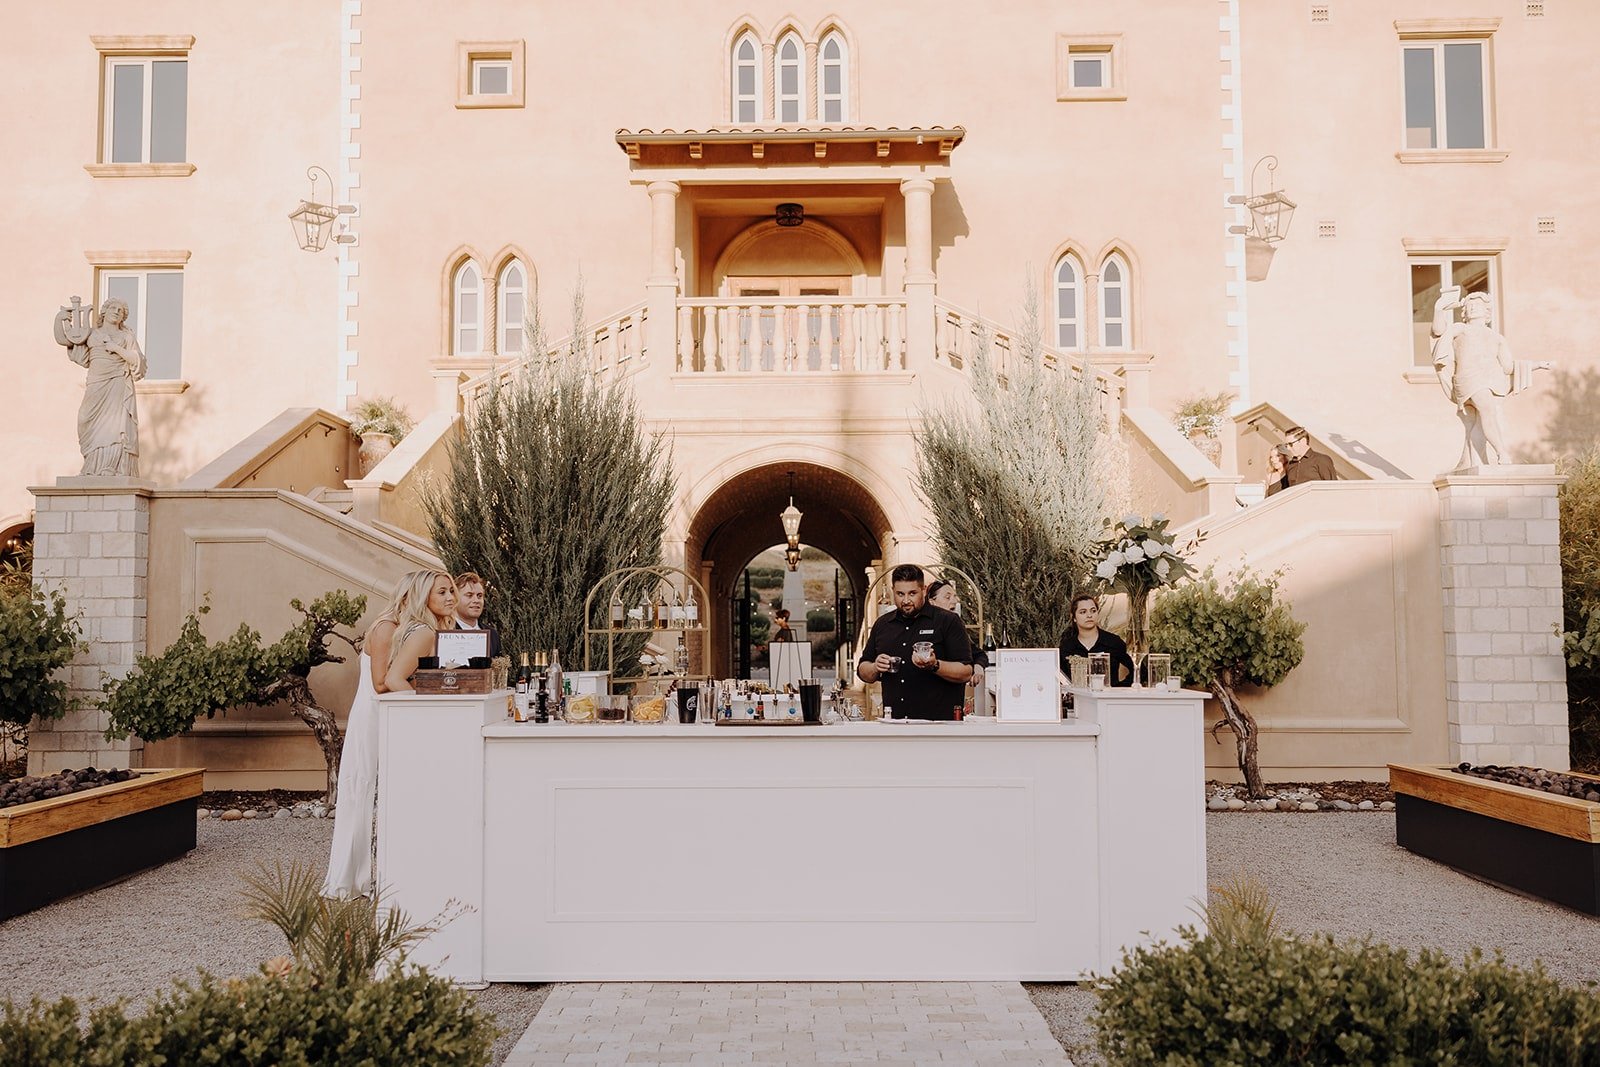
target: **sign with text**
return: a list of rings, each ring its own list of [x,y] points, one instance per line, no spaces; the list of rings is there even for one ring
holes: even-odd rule
[[[996,652],[999,677],[997,685],[997,717],[1004,721],[1060,721],[1061,713],[1058,650],[1053,648],[1038,649],[1001,649]]]
[[[485,630],[447,630],[438,632],[436,647],[440,668],[465,667],[472,657],[487,657],[489,653],[489,633]]]

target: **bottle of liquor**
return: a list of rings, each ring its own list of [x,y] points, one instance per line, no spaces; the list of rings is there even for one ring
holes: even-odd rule
[[[997,649],[994,637],[992,624],[985,624],[985,629],[983,649],[988,655],[992,663],[994,659],[994,654]]]
[[[564,708],[564,672],[560,661],[558,648],[553,648],[550,653],[548,672],[548,685],[551,696],[551,714],[558,718],[562,715]]]
[[[698,625],[699,606],[694,594],[694,590],[691,585],[687,591],[686,600],[684,606],[684,625],[686,629],[696,629]]]
[[[685,623],[685,618],[683,602],[675,589],[672,594],[672,599],[669,611],[669,621],[672,629],[682,629]]]
[[[668,607],[666,600],[658,590],[654,596],[652,617],[654,630],[665,630],[669,628]]]
[[[547,723],[549,719],[549,697],[548,676],[543,652],[536,653],[534,666],[537,673],[537,691],[534,701],[535,712],[533,720],[537,723]]]
[[[614,630],[624,629],[625,624],[625,614],[623,602],[619,590],[614,590],[610,602],[610,627]]]
[[[530,688],[532,680],[532,673],[527,652],[522,652],[520,658],[520,664],[516,676],[513,702],[514,714],[514,721],[521,723],[528,721],[529,715]]]
[[[675,673],[681,676],[688,674],[690,662],[689,653],[683,636],[680,635],[674,655],[674,665]]]
[[[652,602],[648,592],[642,594],[639,606],[640,616],[638,627],[644,629],[649,629],[653,623],[654,611]]]

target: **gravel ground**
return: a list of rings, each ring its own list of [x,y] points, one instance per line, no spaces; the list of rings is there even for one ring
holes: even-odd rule
[[[1402,850],[1395,843],[1393,814],[1380,812],[1299,814],[1221,813],[1207,816],[1208,876],[1215,885],[1243,872],[1267,885],[1284,926],[1302,933],[1324,932],[1343,940],[1365,937],[1407,949],[1435,948],[1459,957],[1472,947],[1502,951],[1510,963],[1528,967],[1538,960],[1554,977],[1576,984],[1600,980],[1600,919],[1503,890]],[[1089,1020],[1097,1000],[1092,992],[1069,984],[1029,985],[1030,994],[1077,1067],[1104,1063],[1094,1050],[1094,1032]]]
[[[1391,813],[1343,814],[1218,814],[1207,817],[1209,875],[1214,884],[1244,872],[1266,883],[1286,927],[1303,932],[1326,932],[1343,939],[1367,936],[1406,948],[1434,947],[1458,956],[1471,947],[1502,951],[1516,965],[1540,962],[1561,980],[1578,983],[1600,978],[1600,920],[1501,890],[1395,847]],[[204,968],[220,975],[243,975],[287,947],[274,927],[238,915],[240,876],[261,860],[324,865],[332,829],[331,819],[225,823],[209,820],[199,826],[198,848],[185,858],[111,887],[0,923],[0,997],[25,1001],[36,994],[50,1001],[68,994],[87,1004],[123,997],[141,1002],[150,990]],[[1029,993],[1078,1067],[1101,1063],[1093,1051],[1093,992],[1070,984],[1029,985]],[[544,1001],[549,986],[498,984],[479,994],[479,1003],[495,1014],[504,1032],[493,1062],[499,1065]]]
[[[288,946],[274,926],[242,917],[238,903],[241,877],[261,862],[300,862],[324,871],[332,833],[332,820],[291,820],[227,823],[207,819],[198,825],[197,848],[184,858],[115,885],[0,923],[0,997],[25,1002],[36,994],[47,1001],[71,995],[83,1006],[123,998],[142,1003],[153,990],[181,978],[192,978],[199,967],[225,977],[251,974],[262,960],[284,953]],[[479,1004],[494,1014],[503,1031],[491,1063],[500,1064],[544,1002],[549,986],[496,983],[477,995]]]

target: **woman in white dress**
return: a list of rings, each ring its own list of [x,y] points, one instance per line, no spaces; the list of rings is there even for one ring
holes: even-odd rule
[[[348,898],[373,892],[374,823],[377,777],[377,724],[374,697],[387,689],[385,679],[400,618],[419,585],[423,599],[428,595],[435,571],[414,571],[402,576],[390,598],[390,607],[371,625],[361,645],[358,687],[348,715],[341,758],[334,832],[323,896]]]
[[[412,690],[411,679],[421,658],[435,655],[437,631],[455,629],[456,588],[452,577],[444,571],[423,571],[412,588],[405,607],[397,616],[398,626],[385,678],[386,692],[408,692]]]

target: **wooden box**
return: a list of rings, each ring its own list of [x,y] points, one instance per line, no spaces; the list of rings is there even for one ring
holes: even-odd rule
[[[422,669],[418,668],[413,677],[414,691],[420,694],[447,695],[476,695],[487,694],[492,691],[493,668]]]
[[[1458,773],[1449,767],[1390,765],[1390,782],[1395,794],[1397,845],[1486,880],[1600,917],[1600,803],[1547,793]]]

